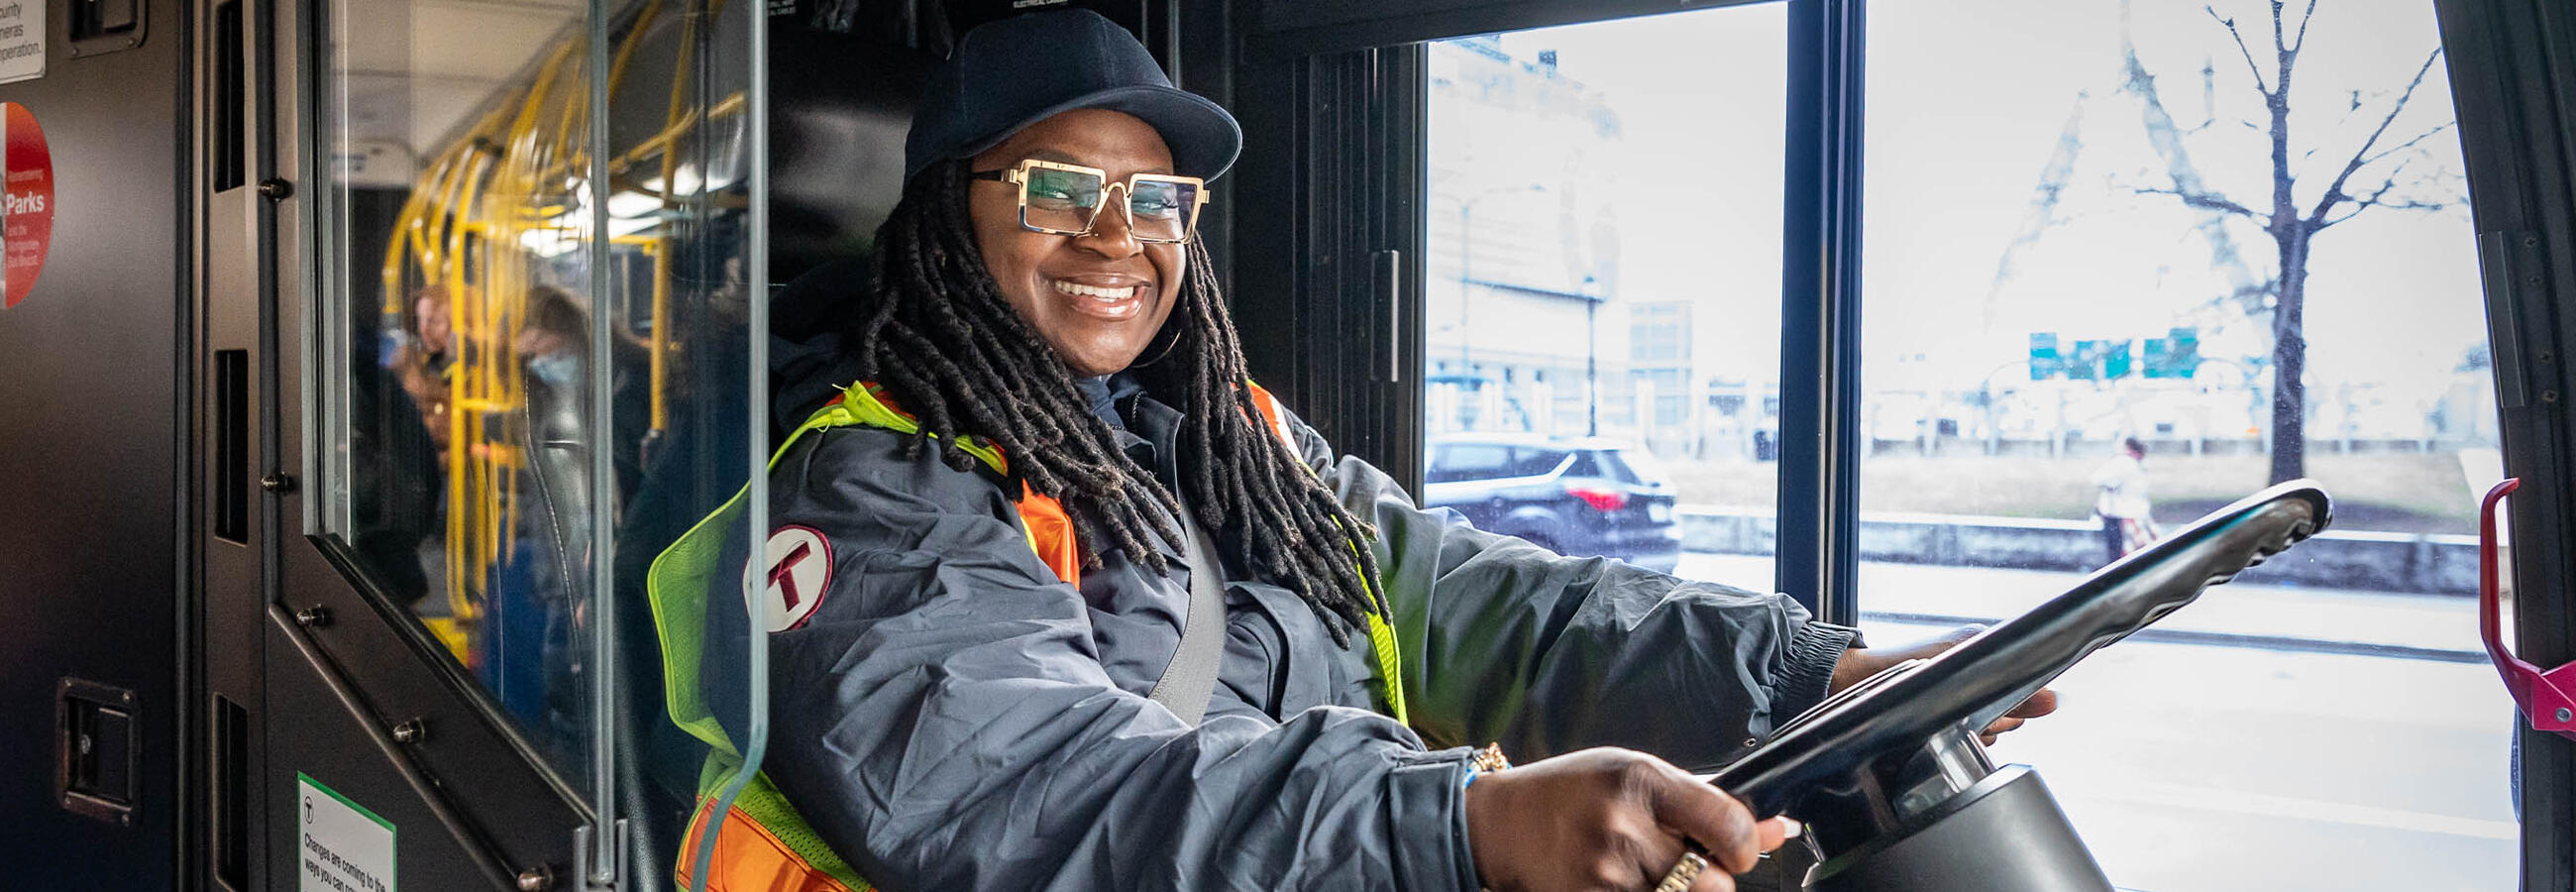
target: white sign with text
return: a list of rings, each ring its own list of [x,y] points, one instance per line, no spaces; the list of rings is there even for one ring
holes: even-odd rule
[[[43,77],[46,70],[46,14],[47,0],[0,0],[0,85]]]
[[[301,892],[392,892],[395,887],[395,825],[298,771],[298,855]]]

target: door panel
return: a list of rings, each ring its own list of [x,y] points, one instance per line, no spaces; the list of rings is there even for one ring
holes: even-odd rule
[[[238,723],[238,746],[200,747],[199,810],[209,849],[223,854],[195,867],[221,886],[241,890],[266,888],[264,817],[257,808],[232,808],[233,803],[258,803],[267,788],[262,752],[266,741],[261,614],[268,599],[267,564],[275,539],[274,500],[255,483],[275,467],[273,361],[275,353],[267,295],[268,248],[262,237],[267,209],[254,184],[272,165],[265,132],[271,113],[273,58],[255,51],[271,4],[262,0],[194,3],[193,36],[201,51],[194,66],[193,118],[197,136],[190,176],[203,215],[198,219],[195,296],[203,310],[196,361],[197,489],[191,502],[204,592],[202,629],[208,715],[227,715],[227,733]]]
[[[284,655],[267,678],[272,726],[270,761],[280,772],[267,784],[268,846],[283,856],[270,870],[280,881],[252,888],[293,888],[308,869],[303,860],[315,857],[300,844],[299,818],[304,812],[302,776],[390,823],[397,849],[388,888],[458,890],[515,888],[517,870],[501,859],[474,823],[464,819],[437,789],[438,782],[419,768],[355,690],[328,669],[329,662],[284,610],[265,615],[265,643],[271,652]],[[552,865],[558,876],[569,864]]]
[[[367,736],[400,741],[382,756],[404,763],[403,770],[424,779],[420,785],[385,789],[384,798],[430,795],[437,801],[412,806],[455,813],[462,839],[424,845],[470,845],[482,856],[520,871],[537,870],[563,876],[573,868],[574,831],[588,820],[578,792],[541,766],[541,755],[474,692],[471,682],[446,667],[444,651],[418,633],[408,617],[385,608],[386,592],[366,585],[370,574],[339,541],[301,538],[287,546],[277,610],[286,616],[296,647],[269,646],[267,682],[274,690],[296,676],[319,676],[353,692],[351,710],[323,718],[342,727],[298,723],[273,711],[279,697],[270,697],[268,763],[263,777],[272,805],[293,791],[297,771],[312,775],[335,765],[345,748],[304,749],[296,740],[307,733],[353,740]],[[298,867],[296,845],[271,848],[271,876],[289,876]],[[270,839],[291,827],[292,812],[270,809]],[[425,823],[418,837],[397,837],[408,857],[415,839],[427,840],[433,827]]]
[[[357,693],[360,717],[391,737],[398,760],[454,819],[459,841],[511,877],[587,878],[641,890],[665,886],[706,748],[671,724],[664,709],[658,620],[643,582],[653,557],[743,486],[769,434],[765,402],[751,396],[763,328],[762,151],[755,129],[767,110],[751,62],[758,4],[679,0],[510,5],[444,0],[325,0],[314,33],[314,162],[312,276],[291,328],[313,373],[280,377],[303,388],[282,403],[316,479],[294,508],[304,539],[284,547],[281,609],[291,617],[320,605],[328,619],[293,627],[319,667]],[[756,709],[726,714],[737,734]],[[272,782],[291,781],[293,766],[276,765]]]
[[[183,521],[175,517],[186,465],[185,321],[181,292],[185,45],[178,1],[140,3],[141,15],[171,31],[135,49],[74,58],[59,36],[67,32],[72,4],[45,3],[52,34],[46,76],[0,87],[0,97],[33,113],[51,148],[54,183],[52,238],[40,279],[0,308],[0,488],[9,519],[0,525],[0,749],[11,768],[0,774],[0,824],[6,824],[12,884],[35,888],[164,888],[173,884],[185,825],[179,776],[189,695],[181,660],[187,584],[179,569]],[[129,824],[69,811],[56,790],[55,761],[63,751],[56,716],[63,680],[83,679],[131,694],[136,777]]]
[[[267,782],[271,841],[294,841],[299,776],[370,764],[387,770],[329,785],[396,823],[397,863],[406,875],[475,877],[472,886],[565,881],[580,874],[579,832],[596,821],[587,801],[589,695],[584,683],[537,674],[549,657],[588,664],[588,638],[545,623],[591,606],[586,585],[559,557],[587,549],[587,528],[575,523],[545,559],[455,561],[425,539],[465,513],[447,511],[448,456],[488,474],[460,484],[455,504],[511,510],[508,487],[481,485],[531,451],[527,438],[472,440],[481,449],[439,452],[447,418],[424,410],[494,394],[451,391],[384,329],[404,330],[405,289],[382,289],[389,229],[424,203],[482,207],[491,176],[466,183],[465,168],[493,174],[492,158],[514,139],[547,139],[543,161],[523,153],[502,202],[512,213],[540,206],[535,182],[566,183],[565,156],[590,146],[593,56],[588,39],[599,4],[496,6],[383,0],[312,3],[310,26],[279,29],[302,38],[311,73],[278,82],[310,86],[280,92],[312,103],[310,112],[277,117],[281,144],[314,153],[312,158],[279,157],[274,168],[305,180],[270,223],[280,259],[310,256],[271,282],[280,352],[275,408],[282,448],[312,479],[281,504],[273,613],[283,619],[268,653],[270,683],[282,691],[302,678],[343,693],[344,708],[308,717],[327,744],[307,744],[285,715],[272,713]],[[466,626],[480,602],[431,595],[432,585],[453,580],[464,592],[511,567],[519,580],[544,581],[549,602],[519,599],[535,644],[486,664]],[[494,244],[525,251],[516,236],[460,225],[415,233],[421,242],[497,261]],[[272,878],[296,875],[302,847],[280,842],[268,852]],[[482,669],[507,664],[526,685],[506,690]],[[487,405],[479,417],[514,425],[513,407]],[[477,347],[493,347],[509,333],[482,327]],[[488,146],[444,155],[415,146]],[[408,188],[438,172],[456,174],[416,190]],[[578,251],[586,235],[558,239]]]
[[[2448,73],[2455,88],[2466,173],[2474,190],[2473,219],[2479,238],[2488,318],[2492,327],[2495,386],[2502,414],[2504,469],[2524,483],[2509,503],[2514,541],[2512,645],[2522,659],[2548,667],[2576,658],[2576,599],[2569,598],[2566,580],[2576,576],[2576,555],[2568,547],[2576,505],[2569,448],[2576,440],[2561,394],[2576,392],[2576,371],[2559,358],[2576,338],[2576,248],[2576,117],[2572,117],[2576,22],[2562,6],[2541,2],[2436,1]],[[2524,726],[2518,736],[2518,807],[2524,827],[2521,861],[2526,890],[2576,889],[2576,742]]]

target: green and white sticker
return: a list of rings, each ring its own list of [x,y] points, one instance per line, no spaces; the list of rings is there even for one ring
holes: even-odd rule
[[[392,892],[395,888],[395,825],[299,771],[298,831],[301,892]]]

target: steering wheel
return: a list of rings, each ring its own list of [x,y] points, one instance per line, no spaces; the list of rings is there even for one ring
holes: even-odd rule
[[[1786,724],[1764,744],[1708,779],[1763,816],[1790,813],[1808,824],[1811,843],[1827,858],[1809,878],[1817,889],[2110,889],[2035,774],[2021,765],[1996,770],[1973,735],[2093,652],[2124,638],[2197,598],[2202,591],[2311,536],[2329,524],[2332,500],[2313,480],[2278,484],[2227,506],[2094,573],[2073,588],[1930,659],[1903,663],[1841,692]]]

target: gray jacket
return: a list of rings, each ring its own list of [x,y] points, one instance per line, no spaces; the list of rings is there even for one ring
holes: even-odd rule
[[[907,436],[876,429],[838,428],[807,435],[772,470],[772,523],[809,528],[828,541],[829,574],[809,617],[771,636],[770,745],[763,769],[821,836],[870,881],[890,890],[1161,889],[1477,890],[1461,793],[1468,746],[1493,740],[1522,762],[1597,744],[1633,747],[1703,770],[1729,760],[1785,719],[1818,702],[1852,631],[1815,621],[1789,598],[1669,577],[1603,558],[1570,558],[1475,529],[1452,511],[1424,511],[1386,475],[1354,457],[1338,457],[1308,424],[1291,419],[1304,457],[1352,511],[1378,525],[1377,555],[1392,602],[1411,728],[1373,710],[1374,663],[1364,636],[1340,649],[1298,595],[1226,567],[1226,654],[1204,723],[1192,729],[1147,695],[1177,647],[1189,586],[1179,553],[1161,576],[1113,551],[1072,587],[1033,555],[1001,478],[906,455]],[[1115,393],[1093,384],[1096,409],[1121,430],[1130,454],[1172,485],[1178,412],[1118,379]],[[705,686],[722,702],[740,702],[740,601],[712,596]],[[740,541],[720,566],[743,566]]]

